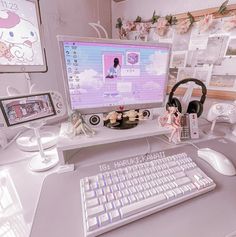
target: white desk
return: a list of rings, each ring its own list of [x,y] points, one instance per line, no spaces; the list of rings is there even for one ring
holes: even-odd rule
[[[25,152],[19,152],[14,144],[5,151],[0,151],[0,163],[16,157],[20,159],[27,159],[15,164],[4,166],[0,166],[0,175],[4,172],[8,173],[16,192],[21,209],[5,218],[0,211],[0,231],[4,229],[6,224],[12,224],[12,236],[23,237],[28,237],[34,218],[34,222],[31,233],[31,237],[39,237],[82,236],[82,223],[80,223],[80,204],[77,179],[79,173],[67,173],[60,175],[47,176],[54,172],[58,168],[55,168],[45,173],[33,173],[29,171],[28,166],[29,158],[32,154]],[[222,237],[236,229],[236,194],[235,177],[231,178],[223,176],[217,173],[202,161],[196,161],[199,165],[208,175],[214,179],[217,185],[216,190],[194,199],[163,211],[108,233],[103,236],[128,236],[144,236],[157,236],[152,232],[148,232],[150,228],[155,226],[160,228],[155,232],[160,234],[159,236],[192,236],[195,232],[201,236],[207,236]],[[69,161],[72,162],[78,162],[79,166],[108,159],[115,159],[118,157],[123,157],[137,153],[142,153],[147,150],[147,144],[145,139],[137,139],[126,142],[117,142],[112,145],[96,146],[96,152],[93,147],[81,149],[82,150]],[[174,145],[170,146],[157,140],[153,137],[150,141],[153,150],[161,150],[176,146]],[[221,127],[223,130],[230,125],[224,124],[221,126],[217,125],[217,129]],[[187,231],[188,235],[183,235],[186,223],[187,225]],[[236,141],[236,138],[229,135],[228,137]],[[234,146],[230,148],[235,153],[236,149]],[[170,227],[163,228],[170,222]],[[204,215],[200,214],[202,209],[204,209]],[[235,163],[235,157],[232,157],[233,162]],[[45,177],[47,178],[42,186]],[[38,204],[40,192],[41,196]],[[212,218],[212,221],[206,218]],[[227,208],[224,207],[226,202]],[[5,233],[10,234],[10,231]]]
[[[190,154],[193,159],[203,171],[204,171],[216,182],[217,186],[215,190],[203,195],[139,220],[104,234],[102,236],[122,237],[127,236],[131,237],[152,236],[168,237],[170,236],[181,237],[185,236],[198,237],[207,237],[211,236],[218,237],[223,237],[236,230],[236,176],[232,177],[224,176],[220,175],[202,160],[198,159],[196,149],[190,145],[169,149],[164,152],[168,155],[185,151]],[[121,158],[134,153],[145,153],[147,146],[144,138],[126,142],[121,142],[105,149],[105,145],[101,147],[96,147],[92,150],[87,150],[87,155],[84,153],[77,153],[72,160],[78,163],[76,171],[59,175],[54,173],[45,180],[36,214],[31,232],[31,237],[46,237],[83,236],[82,215],[80,201],[79,181],[80,175],[79,171],[81,166],[94,163],[116,159],[117,155]],[[234,142],[220,138],[215,140],[208,140],[198,143],[199,147],[204,147],[208,146],[214,149],[222,152],[230,158],[236,166],[236,159],[235,154],[236,150]],[[159,151],[164,149],[164,144],[154,138],[149,138],[153,151]]]

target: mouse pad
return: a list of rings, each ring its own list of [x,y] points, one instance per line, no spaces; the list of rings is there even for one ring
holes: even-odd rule
[[[189,236],[193,237],[206,236],[222,237],[235,230],[236,211],[236,191],[235,186],[236,180],[236,176],[230,177],[221,175],[214,170],[204,161],[198,158],[197,153],[197,149],[191,145],[184,145],[169,149],[163,150],[166,156],[178,153],[186,152],[208,176],[214,180],[216,184],[215,190],[203,195],[149,216],[102,235],[103,236],[121,237],[129,235],[131,237],[145,236],[151,225],[153,229],[153,233],[158,233],[161,237],[173,236],[173,230],[177,231],[179,236]],[[55,173],[47,176],[44,182],[35,215],[31,231],[31,237],[62,237],[69,236],[74,237],[83,236],[83,230],[79,181],[81,177],[80,167],[73,172],[59,174]],[[200,148],[207,147],[222,153],[232,161],[236,165],[235,147],[236,143],[224,138],[219,138],[195,143]],[[172,228],[162,228],[170,222]],[[190,219],[192,224],[186,225]],[[224,205],[219,205],[223,202]]]

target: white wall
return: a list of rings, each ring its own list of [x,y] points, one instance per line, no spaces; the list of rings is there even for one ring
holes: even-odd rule
[[[164,15],[170,14],[185,13],[185,12],[198,10],[215,7],[219,7],[225,0],[127,0],[119,3],[112,2],[112,32],[114,37],[117,37],[117,31],[115,28],[115,24],[118,17],[123,17],[128,20],[135,20],[138,15],[145,19],[151,19],[154,9],[157,15],[166,16]],[[236,0],[230,0],[228,4],[235,4]]]

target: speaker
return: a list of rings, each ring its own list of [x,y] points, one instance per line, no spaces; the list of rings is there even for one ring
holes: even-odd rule
[[[85,115],[85,121],[89,126],[94,127],[102,127],[104,126],[103,115],[104,114],[91,114],[89,115]]]
[[[153,110],[151,109],[140,109],[139,112],[142,113],[144,118],[151,120],[153,119]]]

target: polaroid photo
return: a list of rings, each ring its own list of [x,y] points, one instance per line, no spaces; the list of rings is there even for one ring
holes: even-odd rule
[[[211,78],[212,74],[213,65],[204,65],[201,67],[195,67],[194,74],[194,78],[198,79],[203,82],[203,83],[208,84]]]
[[[209,32],[205,32],[201,33],[196,25],[195,25],[192,30],[191,33],[189,45],[189,50],[203,50],[207,48],[208,40],[209,36]]]
[[[175,51],[173,52],[172,52],[170,64],[170,67],[173,68],[185,67],[186,65],[187,55],[187,51]]]
[[[177,77],[177,81],[180,81],[187,78],[193,78],[194,74],[194,69],[196,69],[192,67],[190,68],[191,67],[187,68],[186,67],[184,68],[179,68]],[[182,86],[185,87],[185,85]]]
[[[171,68],[169,69],[168,82],[168,86],[174,86],[176,83],[177,82],[178,68]]]
[[[230,90],[235,91],[236,85],[236,75],[212,75],[212,76],[209,83],[209,87],[211,87],[215,89],[219,89],[224,90],[224,89],[228,91]]]
[[[225,52],[225,57],[236,57],[236,37],[230,37],[228,41],[228,42]]]
[[[189,44],[191,32],[190,30],[184,34],[178,34],[175,30],[174,35],[172,47],[172,50],[175,51],[187,51],[189,47]]]

